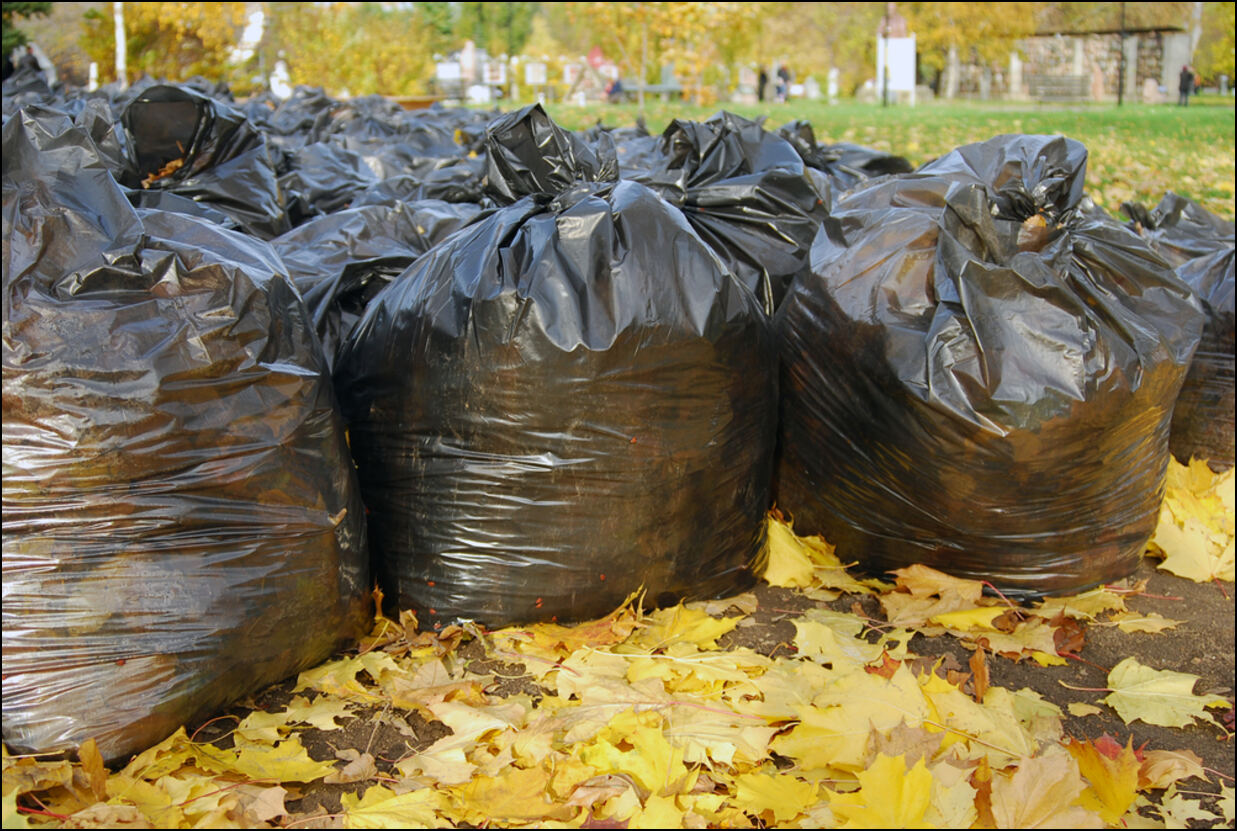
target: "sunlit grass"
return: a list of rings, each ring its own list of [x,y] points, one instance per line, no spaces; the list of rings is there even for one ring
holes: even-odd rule
[[[754,105],[730,104],[724,108],[748,117],[766,116],[770,129],[799,118],[810,121],[822,142],[849,141],[902,155],[917,166],[964,144],[1011,132],[1065,135],[1082,141],[1089,149],[1088,189],[1094,200],[1115,213],[1123,200],[1155,204],[1168,189],[1192,198],[1228,220],[1234,218],[1234,108],[1220,99],[1206,105],[1181,108],[1171,105],[1091,105],[1051,107],[1027,103],[932,103],[884,108],[875,105],[800,101]],[[634,104],[576,106],[559,103],[546,107],[557,122],[574,130],[601,122],[609,126],[635,125],[639,108]],[[649,101],[643,109],[648,130],[659,133],[674,118],[703,119],[723,108],[719,105],[701,108],[685,102]]]

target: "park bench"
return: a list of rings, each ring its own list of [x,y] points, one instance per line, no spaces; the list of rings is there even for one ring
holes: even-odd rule
[[[1090,79],[1082,75],[1050,76],[1046,75],[1030,75],[1027,79],[1029,93],[1038,103],[1061,103],[1082,102],[1090,99]]]

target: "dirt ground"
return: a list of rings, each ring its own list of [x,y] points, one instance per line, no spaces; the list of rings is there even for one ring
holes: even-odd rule
[[[1028,687],[1065,710],[1065,732],[1072,737],[1096,739],[1107,733],[1123,745],[1132,737],[1135,748],[1194,751],[1211,771],[1210,783],[1190,782],[1193,792],[1219,793],[1219,781],[1231,786],[1234,774],[1234,711],[1215,711],[1223,726],[1199,723],[1187,728],[1162,728],[1138,722],[1128,726],[1109,708],[1101,705],[1099,714],[1073,718],[1066,709],[1071,702],[1095,704],[1103,697],[1108,670],[1130,655],[1146,666],[1200,675],[1194,693],[1217,693],[1231,699],[1234,676],[1234,593],[1231,584],[1197,584],[1154,569],[1157,561],[1145,558],[1133,580],[1147,579],[1145,592],[1127,598],[1129,609],[1184,621],[1178,627],[1157,634],[1123,633],[1114,626],[1091,625],[1082,633],[1085,641],[1067,665],[1043,667],[1031,661],[1016,662],[997,656],[989,656],[990,684],[1015,690]],[[310,756],[319,761],[337,760],[337,752],[348,747],[374,755],[380,776],[393,774],[395,763],[450,733],[450,728],[409,711],[387,709],[362,710],[341,729],[328,732],[309,728],[299,735]],[[872,596],[845,595],[830,603],[818,603],[798,591],[760,584],[755,590],[759,605],[743,624],[719,640],[720,647],[746,646],[769,656],[791,648],[796,631],[790,619],[815,605],[882,620],[879,604]],[[287,807],[297,828],[330,827],[329,819],[311,820],[308,816],[339,811],[341,793],[361,793],[372,783],[328,784],[318,782],[289,793]],[[465,639],[457,653],[474,673],[493,674],[497,682],[487,692],[501,696],[530,692],[534,697],[545,693],[519,663],[503,663],[487,657],[480,643]],[[926,637],[917,633],[909,645],[926,670],[943,660],[942,668],[966,671],[971,652],[953,636]],[[241,718],[253,709],[277,710],[291,700],[295,678],[262,692],[229,712]],[[228,732],[235,721],[224,718],[201,727],[196,737],[230,747]]]

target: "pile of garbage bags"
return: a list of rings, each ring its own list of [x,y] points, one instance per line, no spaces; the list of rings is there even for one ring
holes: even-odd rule
[[[805,121],[777,130],[724,111],[702,122],[675,120],[658,136],[642,127],[564,131],[538,105],[505,114],[459,109],[408,111],[377,95],[340,102],[312,88],[235,102],[226,89],[201,80],[82,92],[15,76],[4,83],[4,741],[19,753],[70,750],[89,737],[116,760],[354,642],[366,629],[372,583],[430,627],[470,620],[489,626],[602,616],[637,591],[648,606],[729,594],[748,586],[763,566],[765,514],[775,501],[802,533],[821,533],[870,572],[921,562],[1022,595],[1072,591],[1131,572],[1154,525],[1169,448],[1232,464],[1233,229],[1174,197],[1123,226],[1085,199],[1085,148],[1063,137],[1005,136],[960,149],[913,172],[904,158],[852,145],[820,143]]]

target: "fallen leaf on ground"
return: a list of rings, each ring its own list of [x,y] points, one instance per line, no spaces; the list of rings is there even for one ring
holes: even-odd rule
[[[1132,657],[1121,661],[1108,675],[1108,688],[1113,691],[1101,701],[1110,705],[1127,724],[1137,720],[1164,727],[1186,727],[1197,719],[1205,720],[1205,708],[1231,706],[1228,700],[1216,694],[1195,695],[1192,691],[1199,676],[1167,670],[1158,670],[1144,666]]]

